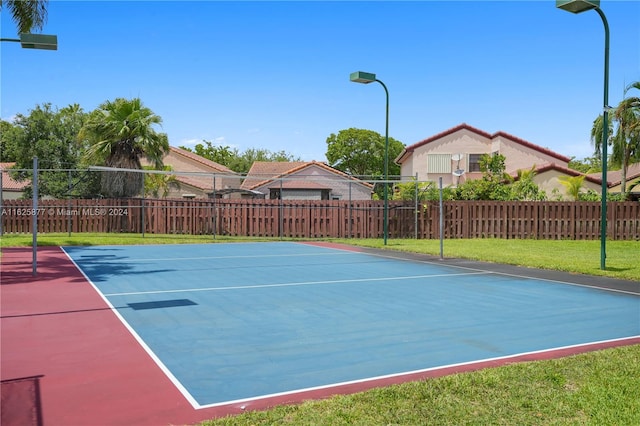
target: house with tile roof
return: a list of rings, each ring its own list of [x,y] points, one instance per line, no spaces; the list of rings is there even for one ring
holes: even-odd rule
[[[254,162],[241,186],[243,190],[260,192],[268,199],[307,200],[371,200],[373,185],[355,178],[321,162],[312,161],[310,162]]]
[[[18,199],[22,198],[24,188],[30,184],[30,181],[25,181],[19,182],[13,179],[8,171],[12,167],[16,164],[13,162],[0,162],[1,189],[2,193],[2,200],[9,200]]]
[[[225,166],[183,149],[170,146],[170,150],[163,160],[165,166],[170,166],[174,172],[182,172],[175,175],[178,186],[171,188],[167,198],[222,198],[239,198],[241,176]]]
[[[629,164],[626,174],[626,191],[629,200],[640,200],[640,163],[635,163],[630,165]],[[609,170],[607,173],[608,191],[613,194],[620,194],[622,185],[622,170]],[[595,173],[587,175],[590,177],[597,180],[602,180],[602,173]]]
[[[480,158],[486,154],[502,154],[505,158],[505,172],[515,177],[519,170],[535,169],[534,182],[550,196],[555,191],[566,197],[566,188],[560,181],[561,176],[577,176],[583,174],[569,168],[570,158],[502,131],[491,134],[464,123],[406,147],[394,161],[401,166],[401,175],[406,178],[418,176],[418,181],[437,181],[441,176],[444,186],[456,186],[468,180],[482,178],[480,167]],[[586,176],[582,187],[586,190],[590,189],[598,192],[602,181],[596,176]]]

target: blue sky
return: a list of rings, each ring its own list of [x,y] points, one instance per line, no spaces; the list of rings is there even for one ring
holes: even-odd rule
[[[390,93],[390,136],[409,145],[464,122],[490,133],[501,130],[564,155],[584,158],[593,154],[589,137],[592,121],[602,111],[604,38],[603,24],[595,10],[576,15],[555,8],[555,1],[423,1],[397,2],[373,1],[231,2],[209,1],[50,1],[48,21],[42,33],[58,35],[59,51],[22,50],[18,43],[1,43],[1,117],[6,120],[46,102],[60,108],[76,102],[89,112],[108,99],[138,97],[161,118],[171,146],[192,146],[203,140],[240,149],[259,148],[290,153],[303,159],[325,161],[327,136],[351,127],[369,129],[385,134],[385,94],[381,86],[350,83],[349,74],[354,71],[372,72],[387,85]],[[640,2],[602,0],[601,5],[611,28],[609,104],[615,106],[622,99],[624,85],[640,79]],[[15,37],[15,26],[5,11],[1,13],[1,37]]]

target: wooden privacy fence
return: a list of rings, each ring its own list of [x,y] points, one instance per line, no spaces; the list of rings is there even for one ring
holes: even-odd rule
[[[2,233],[20,234],[32,232],[32,219],[37,217],[38,233],[78,233],[85,232],[218,235],[259,237],[338,238],[382,238],[384,205],[382,201],[215,200],[151,199],[133,199],[69,200],[40,200],[38,210],[34,213],[30,200],[5,200],[2,206]],[[443,210],[444,238],[562,239],[600,239],[600,202],[505,202],[483,201],[446,201]],[[429,202],[418,205],[411,201],[390,201],[389,206],[389,238],[439,238],[440,209],[438,202]],[[640,202],[610,202],[607,213],[607,235],[610,240],[640,240]]]

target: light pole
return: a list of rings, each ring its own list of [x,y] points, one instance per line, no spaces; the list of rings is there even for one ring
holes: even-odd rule
[[[605,15],[599,6],[600,0],[556,0],[556,7],[573,13],[577,14],[594,9],[600,16],[604,26],[605,37],[604,60],[604,74],[603,119],[602,159],[601,209],[601,255],[600,266],[602,270],[606,270],[606,249],[607,227],[607,166],[608,156],[607,152],[608,138],[608,114],[611,107],[608,106],[609,66],[609,50],[610,38],[608,22]]]
[[[36,49],[47,50],[57,50],[57,36],[55,35],[34,34],[28,33],[20,34],[18,39],[10,38],[0,38],[0,41],[15,42],[21,43],[22,48]]]
[[[389,93],[385,84],[380,80],[376,78],[375,74],[358,71],[350,74],[350,81],[358,83],[367,84],[374,82],[378,82],[384,88],[386,96],[386,113],[385,136],[384,172],[384,193],[383,227],[384,245],[387,245],[388,233],[388,162],[389,140],[388,134],[389,132]]]

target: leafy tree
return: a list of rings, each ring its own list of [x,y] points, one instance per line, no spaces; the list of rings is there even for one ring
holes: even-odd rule
[[[47,18],[47,12],[48,0],[0,0],[0,10],[6,7],[11,15],[13,20],[17,26],[18,33],[29,33],[33,30],[41,30],[46,22]]]
[[[264,149],[257,149],[251,148],[246,150],[242,153],[236,166],[232,170],[242,173],[247,173],[255,161],[278,162],[286,162],[303,161],[298,157],[296,157],[283,151],[274,152]]]
[[[393,193],[391,199],[396,200],[411,201],[415,201],[416,197],[416,185],[417,187],[417,191],[418,201],[434,201],[439,200],[439,189],[435,183],[436,182],[416,182],[414,177],[411,181],[395,184]],[[455,189],[446,186],[443,190],[443,200],[454,200],[456,193]]]
[[[510,187],[508,186],[509,178],[505,173],[505,163],[506,157],[500,154],[496,155],[485,155],[480,157],[479,164],[483,175],[482,179],[468,180],[457,188],[457,198],[464,200],[508,200],[512,198]]]
[[[568,164],[568,167],[572,169],[586,174],[599,172],[602,170],[602,166],[600,157],[592,156],[593,157],[588,157],[582,160],[578,160],[573,157]]]
[[[17,133],[20,131],[16,125],[4,120],[0,120],[0,162],[12,162],[16,161],[17,155],[17,145],[16,147]]]
[[[326,158],[331,166],[341,171],[357,176],[370,176],[379,177],[384,175],[385,137],[376,132],[363,129],[350,128],[331,135],[326,139],[327,147]],[[392,161],[404,150],[404,143],[389,137],[388,162],[388,176],[396,176],[400,174],[400,166]]]
[[[546,200],[547,197],[545,192],[538,187],[538,185],[533,181],[536,174],[535,165],[530,169],[521,169],[517,171],[517,177],[510,185],[511,196],[510,199],[516,201],[541,201]]]
[[[162,124],[162,119],[150,109],[144,106],[139,98],[128,99],[118,98],[113,101],[106,101],[91,113],[80,133],[80,137],[90,143],[85,155],[85,160],[110,167],[132,169],[142,169],[141,158],[146,158],[155,169],[163,169],[163,158],[169,150],[168,136],[155,130],[155,126]],[[106,197],[128,197],[142,194],[144,187],[144,174],[136,172],[103,172],[101,180],[102,193]]]
[[[247,173],[255,161],[265,161],[270,162],[283,161],[287,162],[302,161],[299,157],[289,154],[284,151],[272,152],[266,149],[259,149],[251,148],[241,153],[237,148],[232,148],[228,146],[215,146],[209,141],[203,140],[203,143],[196,145],[193,149],[182,146],[180,148],[193,152],[201,156],[217,163],[223,165],[236,172],[241,173]]]
[[[86,115],[78,105],[71,105],[60,110],[54,110],[49,103],[34,107],[27,116],[18,113],[12,125],[3,125],[8,131],[2,135],[3,143],[3,152],[5,146],[10,148],[8,154],[12,158],[6,158],[16,162],[15,169],[32,169],[34,156],[38,156],[39,176],[39,195],[46,195],[58,198],[64,198],[69,196],[80,197],[88,197],[93,195],[96,189],[95,181],[85,173],[75,170],[80,167],[80,153],[82,148],[77,141],[77,135],[84,122]],[[14,174],[14,178],[21,180],[32,179],[32,171]],[[25,190],[25,196],[30,197],[32,193],[31,184]]]
[[[231,168],[230,166],[237,162],[239,155],[237,148],[232,149],[230,146],[214,146],[211,141],[203,140],[203,143],[196,144],[193,150],[192,149],[185,147],[180,148],[191,151],[204,158],[206,158],[217,163],[225,166]]]

